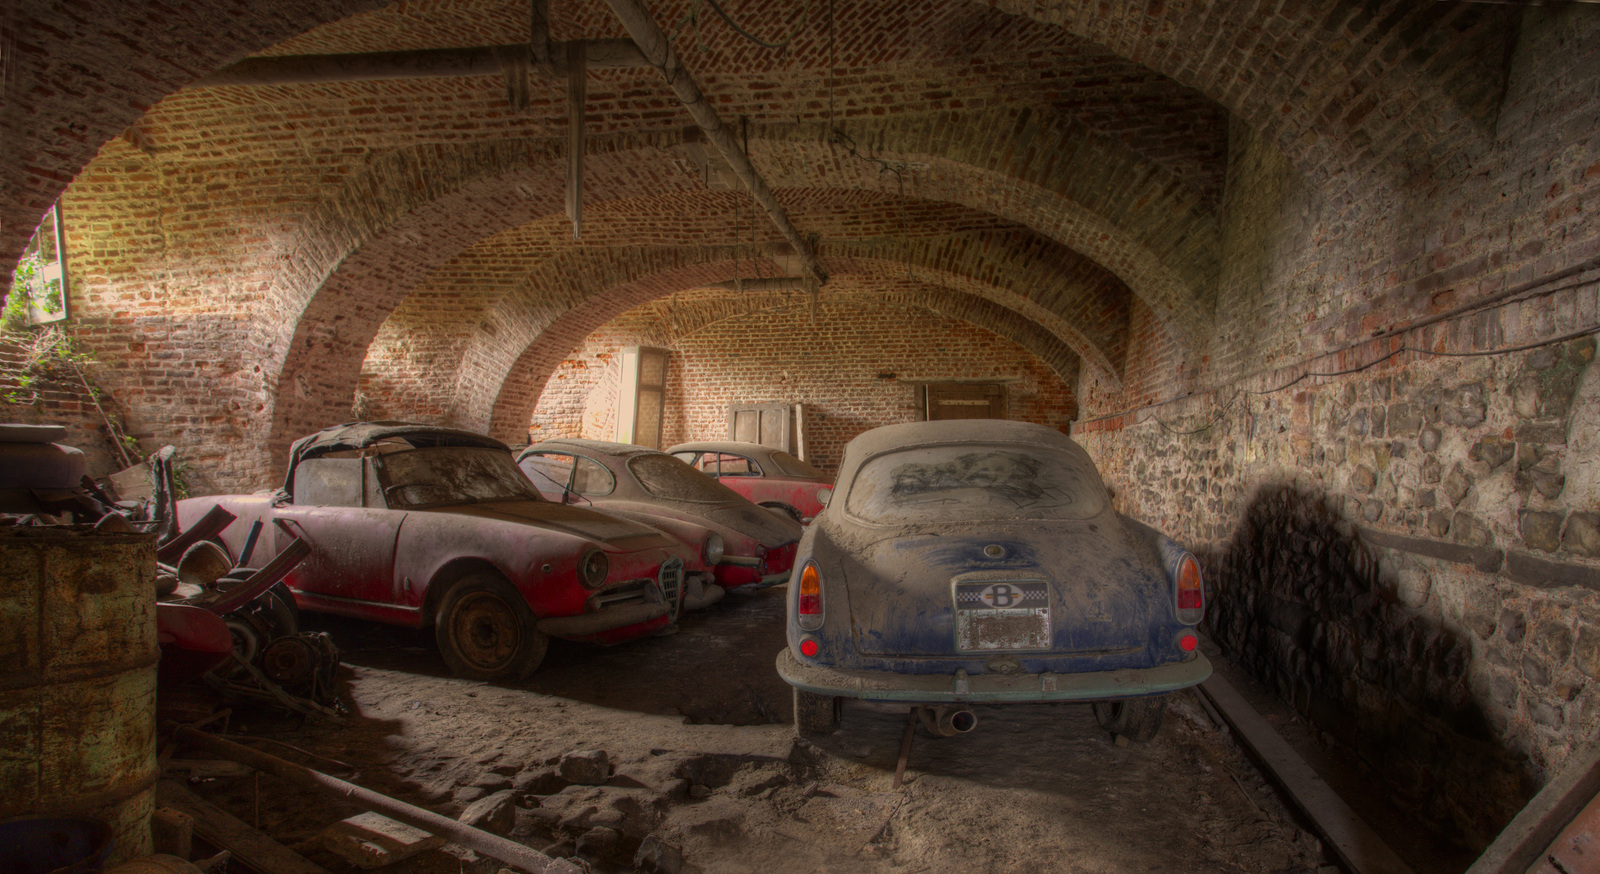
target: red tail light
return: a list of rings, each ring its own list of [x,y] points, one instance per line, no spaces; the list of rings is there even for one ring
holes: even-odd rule
[[[1197,560],[1192,554],[1184,553],[1177,562],[1175,583],[1177,616],[1180,622],[1193,626],[1202,620],[1204,611],[1202,574]]]
[[[802,628],[808,630],[817,630],[823,624],[823,607],[820,574],[814,562],[807,561],[800,572],[796,606],[796,622]]]

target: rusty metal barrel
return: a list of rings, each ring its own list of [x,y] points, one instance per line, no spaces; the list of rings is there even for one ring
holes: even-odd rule
[[[97,533],[88,526],[0,527],[0,820],[23,815],[74,815],[98,818],[110,825],[115,843],[111,864],[152,852],[150,822],[158,773],[156,754],[156,669],[159,656],[155,615],[154,535]]]

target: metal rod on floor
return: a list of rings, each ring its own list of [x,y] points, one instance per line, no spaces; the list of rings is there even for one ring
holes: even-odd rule
[[[271,755],[257,751],[186,726],[179,726],[173,733],[174,739],[224,758],[247,765],[290,782],[342,798],[371,811],[442,837],[486,856],[535,874],[581,874],[580,868],[563,859],[554,859],[529,847],[462,823],[441,815]]]
[[[661,71],[668,83],[712,144],[735,172],[799,256],[806,271],[820,285],[827,281],[827,274],[822,268],[810,243],[791,222],[786,213],[754,168],[747,155],[707,101],[691,75],[682,65],[667,39],[641,0],[607,0],[608,4],[624,25],[647,61]]]

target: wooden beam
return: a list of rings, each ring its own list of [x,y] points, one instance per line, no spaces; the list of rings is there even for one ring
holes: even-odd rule
[[[586,47],[581,41],[573,41],[566,45],[567,77],[567,94],[569,129],[566,200],[566,213],[571,221],[575,240],[581,239],[583,199],[583,172],[585,147],[585,122],[587,70],[585,57]]]
[[[1522,874],[1538,861],[1563,830],[1600,790],[1600,742],[1573,754],[1556,777],[1542,789],[1506,827],[1469,870],[1466,874]]]
[[[1353,874],[1415,874],[1412,870],[1325,782],[1225,679],[1215,673],[1199,687],[1232,726],[1235,734],[1255,755],[1294,803],[1312,822],[1340,863]]]
[[[178,810],[193,818],[193,831],[218,848],[230,851],[237,862],[254,870],[274,874],[329,874],[328,870],[317,865],[217,806],[195,794],[181,783],[173,780],[163,780],[157,786],[157,798],[161,804]]]
[[[806,271],[818,285],[825,284],[828,278],[809,241],[799,232],[751,163],[748,156],[725,126],[688,71],[684,68],[663,32],[641,0],[606,0],[631,35],[645,59],[660,70],[670,86],[711,143],[728,163],[799,256]]]
[[[302,55],[248,58],[195,81],[194,87],[237,86],[263,86],[400,79],[500,76],[514,60],[537,61],[529,43],[461,48],[323,55]],[[649,66],[635,44],[629,39],[606,39],[548,43],[549,62],[541,67],[560,77],[567,74],[568,48],[574,43],[582,44],[587,69],[631,68]]]

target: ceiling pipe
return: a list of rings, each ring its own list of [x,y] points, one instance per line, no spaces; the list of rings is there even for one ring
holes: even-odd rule
[[[640,0],[607,0],[608,5],[622,22],[647,61],[661,71],[668,83],[712,144],[743,182],[799,256],[803,267],[820,286],[828,277],[809,242],[790,221],[784,210],[749,161],[748,156],[725,127],[689,73],[685,70],[656,22]]]
[[[712,283],[705,287],[740,292],[761,292],[770,291],[809,290],[810,278],[801,276],[785,276],[781,277],[759,277],[744,279],[723,281]]]
[[[530,63],[559,77],[567,76],[568,41],[546,42],[548,57],[540,59],[535,48],[526,43],[477,47],[324,55],[300,55],[248,58],[195,81],[195,87],[287,85],[401,79],[444,78],[502,75],[511,63]],[[587,71],[651,66],[631,39],[595,39],[581,41]]]

